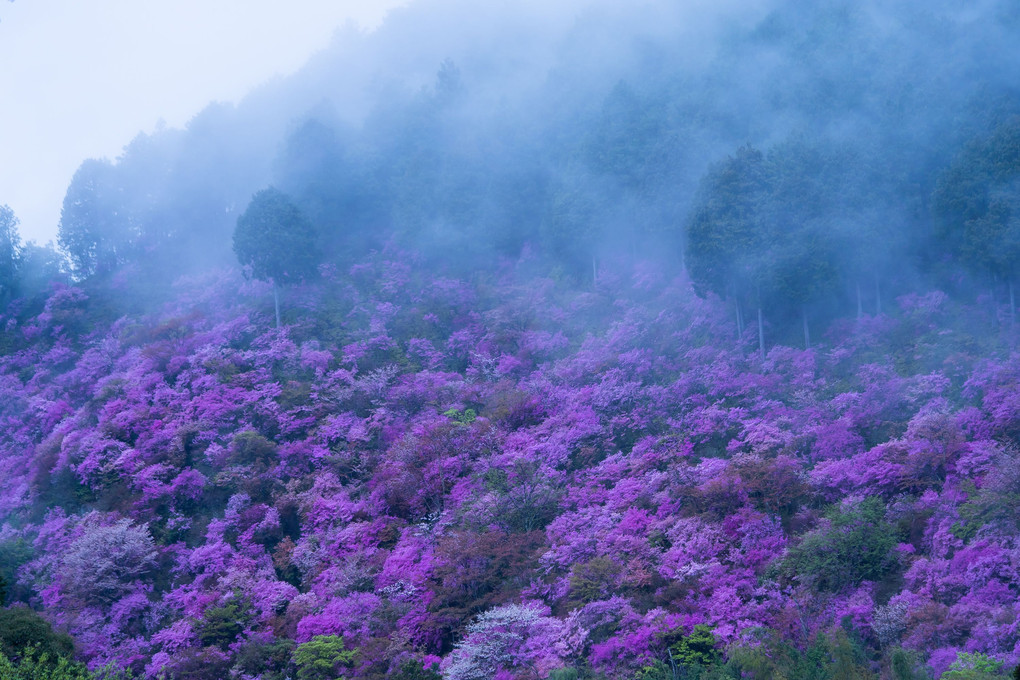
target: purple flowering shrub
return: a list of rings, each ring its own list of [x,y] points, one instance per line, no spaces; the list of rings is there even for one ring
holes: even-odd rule
[[[56,286],[40,315],[6,327],[16,349],[0,358],[0,549],[12,548],[0,566],[11,590],[76,639],[80,656],[95,667],[114,661],[146,677],[193,677],[197,667],[254,679],[262,668],[284,669],[293,646],[336,635],[354,655],[336,670],[344,677],[542,678],[573,668],[617,679],[661,667],[699,623],[709,626],[721,659],[740,664],[778,640],[793,650],[844,650],[852,637],[876,672],[898,653],[913,653],[941,674],[964,652],[1015,664],[1020,658],[1018,507],[1020,500],[1020,357],[1003,348],[977,355],[933,341],[955,312],[945,295],[907,296],[895,314],[834,325],[827,342],[810,351],[775,346],[763,362],[735,336],[730,316],[717,300],[697,298],[684,277],[671,280],[648,264],[604,272],[595,290],[579,291],[505,267],[475,282],[428,277],[413,259],[386,253],[293,292],[299,319],[276,330],[265,312],[263,286],[227,272],[179,282],[174,300],[157,313],[91,323],[89,295],[76,287]]]

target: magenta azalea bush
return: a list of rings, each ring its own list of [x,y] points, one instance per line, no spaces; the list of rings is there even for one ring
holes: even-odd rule
[[[938,674],[977,654],[1012,667],[1020,658],[1020,550],[1015,505],[1020,484],[1020,355],[966,330],[981,310],[904,298],[892,314],[834,326],[825,344],[808,351],[777,346],[760,362],[750,341],[734,342],[731,319],[717,301],[697,298],[684,277],[647,284],[647,267],[618,269],[590,292],[519,274],[513,265],[474,281],[435,279],[381,254],[353,268],[349,276],[294,292],[300,308],[276,330],[262,290],[228,272],[180,282],[162,312],[94,322],[94,298],[83,288],[55,286],[42,312],[28,320],[5,319],[18,348],[0,357],[0,547],[4,577],[58,629],[69,632],[93,669],[113,661],[143,677],[196,677],[196,668],[237,678],[284,678],[295,646],[332,635],[354,654],[334,672],[349,678],[445,678],[648,677],[684,669],[675,660],[698,624],[709,627],[719,668],[765,678],[762,659],[796,658],[820,649],[876,673],[908,658]],[[925,334],[959,322],[943,346],[925,346]],[[896,344],[908,330],[917,343]]]

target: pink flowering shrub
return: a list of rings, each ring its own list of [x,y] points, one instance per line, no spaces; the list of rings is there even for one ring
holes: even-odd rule
[[[650,264],[605,274],[594,290],[578,291],[504,266],[483,284],[428,276],[417,265],[383,253],[300,292],[301,303],[324,317],[271,329],[255,306],[266,292],[225,272],[181,283],[164,310],[102,324],[88,324],[91,297],[77,288],[57,287],[41,312],[16,329],[20,345],[0,358],[0,572],[12,592],[76,638],[81,655],[95,665],[116,660],[149,677],[206,668],[247,678],[261,665],[286,674],[293,646],[323,636],[341,636],[354,655],[344,677],[374,678],[421,672],[452,678],[541,678],[578,669],[622,679],[668,665],[670,647],[699,624],[710,625],[722,662],[738,664],[764,649],[841,649],[848,635],[872,651],[875,668],[907,653],[943,671],[962,653],[985,654],[1012,664],[1020,653],[1018,598],[1020,459],[1015,449],[1018,358],[955,353],[943,372],[926,359],[934,348],[918,345],[915,371],[877,357],[868,347],[919,329],[928,335],[955,312],[951,301],[938,296],[904,299],[902,314],[834,328],[826,343],[807,351],[775,346],[762,363],[734,340],[731,316]]]

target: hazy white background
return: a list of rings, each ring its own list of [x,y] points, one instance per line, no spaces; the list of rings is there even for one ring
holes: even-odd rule
[[[407,4],[409,0],[89,0],[0,0],[0,204],[8,204],[20,218],[22,238],[44,242],[55,238],[63,194],[77,166],[87,157],[117,158],[123,146],[141,131],[151,131],[161,119],[168,126],[181,127],[210,101],[237,102],[248,91],[272,77],[295,71],[315,52],[327,46],[336,29],[351,20],[367,31],[377,27],[391,8]]]

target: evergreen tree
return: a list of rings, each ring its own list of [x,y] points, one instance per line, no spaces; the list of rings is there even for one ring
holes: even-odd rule
[[[6,303],[13,295],[17,281],[20,257],[22,248],[17,228],[19,221],[12,210],[6,205],[0,205],[0,304]]]
[[[1013,281],[1020,266],[1020,118],[1014,118],[996,128],[988,137],[973,141],[939,177],[933,197],[933,212],[935,220],[935,234],[945,254],[957,257],[974,272],[1010,283],[1011,311],[1014,306]]]
[[[271,187],[256,193],[243,214],[238,219],[233,239],[233,247],[240,263],[250,269],[253,277],[273,283],[277,328],[280,324],[279,301],[278,291],[280,286],[298,283],[312,276],[320,260],[315,230],[300,210],[287,195]]]
[[[63,202],[58,230],[58,244],[69,256],[75,275],[80,278],[111,272],[122,263],[133,244],[129,223],[119,202],[121,192],[116,187],[114,166],[106,160],[88,159],[78,168],[69,186]]]

